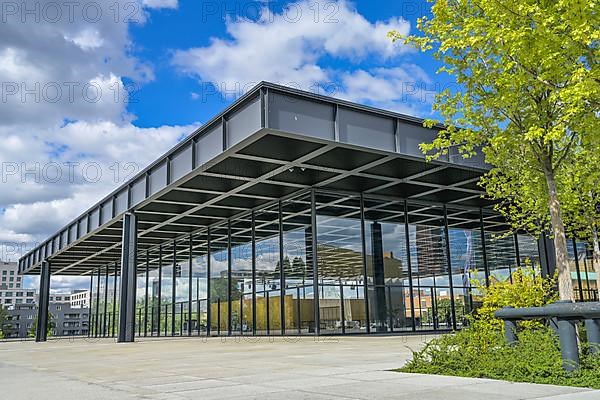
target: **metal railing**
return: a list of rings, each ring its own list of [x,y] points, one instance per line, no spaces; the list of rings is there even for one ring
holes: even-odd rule
[[[561,301],[541,307],[533,307],[521,308],[505,307],[495,312],[496,317],[504,320],[505,336],[508,343],[512,344],[518,342],[517,329],[517,320],[546,319],[554,330],[558,333],[563,364],[563,369],[567,371],[573,371],[579,368],[580,363],[579,354],[579,344],[576,326],[577,322],[585,322],[587,338],[591,353],[600,357],[600,302],[586,303],[575,303],[568,301]]]

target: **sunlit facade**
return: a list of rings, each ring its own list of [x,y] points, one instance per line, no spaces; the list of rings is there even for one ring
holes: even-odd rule
[[[511,272],[526,265],[543,275],[553,274],[552,240],[510,233],[501,216],[493,212],[493,204],[484,198],[477,182],[488,167],[480,156],[465,160],[454,150],[438,161],[426,162],[418,145],[435,137],[440,127],[426,129],[418,119],[264,83],[255,88],[168,153],[20,260],[19,268],[22,273],[41,273],[41,299],[48,292],[50,274],[82,275],[90,278],[91,301],[90,336],[118,336],[120,341],[131,341],[134,337],[377,334],[460,329],[466,323],[465,316],[480,304],[478,286],[511,279]],[[570,242],[570,256],[576,299],[593,300],[597,294],[591,261],[585,243]]]

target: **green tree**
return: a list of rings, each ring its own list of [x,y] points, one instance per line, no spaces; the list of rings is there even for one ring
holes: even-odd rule
[[[8,318],[8,314],[5,308],[1,305],[0,306],[0,339],[4,339],[4,335],[3,328],[4,330],[4,325]]]
[[[56,323],[55,323],[53,314],[52,313],[48,313],[47,334],[49,338],[52,334],[53,329],[56,327]],[[38,322],[37,315],[36,317],[33,321],[31,328],[29,329],[27,333],[29,337],[35,337],[37,332],[37,326]]]
[[[228,298],[228,290],[229,286],[227,278],[212,278],[211,281],[211,298],[214,302],[218,297],[222,301],[226,301]],[[232,283],[231,294],[231,300],[239,300],[241,296],[241,292],[237,286]]]
[[[286,276],[290,275],[291,269],[291,264],[290,260],[288,256],[285,256],[283,260],[283,271]],[[277,261],[276,266],[274,270],[274,276],[279,276],[281,271],[281,266],[279,261]]]
[[[291,272],[290,276],[294,278],[302,278],[306,276],[306,270],[305,272],[306,266],[304,260],[300,257],[294,257],[293,262],[292,260]]]
[[[559,180],[564,183],[561,199],[565,212],[566,227],[571,237],[580,239],[592,243],[593,249],[593,262],[597,279],[597,288],[600,295],[600,247],[598,233],[600,226],[600,190],[600,153],[596,149],[581,149],[577,155],[578,161],[567,165],[563,174],[564,178]]]
[[[421,145],[431,159],[447,153],[454,147],[465,157],[473,156],[481,146],[487,160],[493,167],[482,182],[490,198],[500,202],[495,207],[509,217],[513,226],[536,231],[551,229],[555,243],[560,299],[573,300],[572,282],[568,266],[566,239],[558,177],[562,176],[565,165],[576,161],[574,155],[580,149],[592,149],[600,130],[597,115],[600,96],[600,78],[598,64],[598,42],[600,38],[597,0],[437,0],[432,7],[432,18],[423,17],[418,20],[418,26],[424,35],[403,37],[397,32],[390,32],[391,39],[413,44],[423,51],[429,51],[444,64],[439,70],[454,76],[458,85],[456,90],[446,90],[438,95],[434,107],[443,116],[445,127],[432,143]]]

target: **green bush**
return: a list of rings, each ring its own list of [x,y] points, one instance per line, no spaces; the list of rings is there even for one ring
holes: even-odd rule
[[[513,285],[502,283],[494,283],[488,288],[479,288],[483,296],[482,301],[483,305],[475,314],[469,317],[471,322],[470,327],[456,333],[445,335],[428,343],[421,351],[413,352],[413,359],[399,371],[408,372],[486,378],[525,382],[600,388],[600,356],[593,356],[584,348],[582,352],[580,370],[567,374],[563,369],[558,339],[552,330],[539,321],[519,324],[518,343],[509,346],[504,339],[503,324],[493,316],[493,311],[506,305],[523,306],[540,306],[554,301],[552,280],[542,279],[530,270],[518,270],[513,275]]]

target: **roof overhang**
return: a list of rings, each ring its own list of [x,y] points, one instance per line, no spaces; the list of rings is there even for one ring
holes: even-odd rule
[[[448,204],[478,215],[480,208],[491,206],[476,183],[487,170],[481,159],[465,160],[459,158],[428,162],[414,151],[414,146],[435,136],[436,131],[422,128],[422,121],[387,112],[263,83],[240,99],[226,110],[135,177],[21,259],[18,264],[22,273],[38,273],[42,259],[50,260],[53,274],[82,275],[120,260],[123,212],[132,211],[138,215],[138,251],[146,251],[164,243],[187,237],[192,233],[310,188],[352,193],[398,200],[405,199],[425,205]],[[331,109],[331,133],[320,131],[327,118]],[[293,125],[300,120],[304,125]]]

